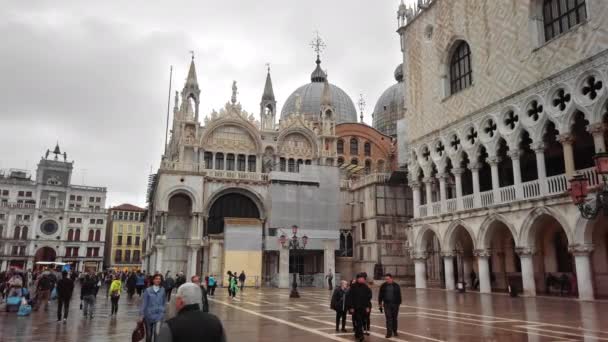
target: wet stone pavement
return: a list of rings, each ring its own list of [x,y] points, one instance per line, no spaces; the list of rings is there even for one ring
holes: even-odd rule
[[[461,294],[436,290],[403,289],[404,302],[400,310],[399,325],[399,337],[387,341],[608,341],[608,302],[580,302],[568,299],[548,298],[512,298],[502,295],[480,295],[476,293]],[[330,292],[326,290],[301,289],[301,299],[289,299],[289,290],[267,289],[247,289],[234,300],[228,299],[226,291],[219,289],[210,303],[210,310],[221,319],[227,332],[228,341],[248,342],[253,341],[288,341],[293,342],[354,341],[349,316],[347,320],[348,333],[334,333],[335,313],[329,309]],[[6,313],[0,303],[0,342],[25,341],[84,341],[88,342],[107,341],[129,341],[138,316],[139,299],[137,295],[130,301],[125,294],[120,298],[118,317],[109,317],[110,303],[101,292],[98,298],[95,319],[84,319],[79,309],[78,288],[70,306],[70,314],[66,324],[56,322],[56,302],[52,302],[48,311],[33,312],[29,317],[17,317],[15,313]],[[385,341],[384,318],[378,311],[374,301],[371,334],[366,341]]]

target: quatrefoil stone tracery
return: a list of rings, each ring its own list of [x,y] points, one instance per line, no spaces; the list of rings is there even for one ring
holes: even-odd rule
[[[601,80],[597,80],[595,76],[589,76],[584,83],[582,90],[582,94],[587,97],[591,100],[595,100],[599,93],[603,87],[603,83]]]
[[[491,119],[489,119],[486,124],[484,130],[485,133],[490,137],[494,137],[495,132],[497,128],[497,126],[495,122]]]
[[[537,102],[539,101],[533,100],[528,107],[527,113],[528,115],[532,120],[536,122],[540,117],[543,111],[543,107],[542,105]]]
[[[506,127],[507,127],[511,130],[513,130],[517,124],[517,123],[519,120],[519,116],[514,113],[514,111],[509,111],[506,115],[504,122]]]
[[[564,111],[571,100],[571,96],[568,92],[567,94],[564,89],[559,89],[557,93],[556,92],[556,96],[553,100],[553,105],[561,111]]]

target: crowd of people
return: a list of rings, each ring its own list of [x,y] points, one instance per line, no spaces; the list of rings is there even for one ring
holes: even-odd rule
[[[224,329],[217,317],[209,314],[208,296],[214,296],[217,283],[215,275],[210,275],[203,278],[197,275],[192,276],[188,282],[183,272],[178,272],[174,278],[170,271],[164,274],[148,274],[144,271],[122,272],[108,271],[101,273],[90,272],[82,273],[46,269],[37,272],[14,270],[0,273],[0,300],[7,300],[6,311],[15,311],[13,305],[9,305],[8,298],[19,298],[18,308],[22,305],[32,306],[34,311],[42,309],[46,311],[51,300],[57,299],[57,322],[67,322],[69,312],[68,308],[73,296],[76,281],[80,282],[80,308],[85,319],[93,319],[95,314],[95,305],[99,290],[105,283],[106,289],[106,296],[111,302],[110,317],[116,317],[121,294],[125,292],[130,300],[137,293],[141,303],[138,323],[144,329],[146,341],[182,341],[197,337],[201,330],[192,328],[197,325],[206,327],[209,334],[218,337],[209,341],[225,341]],[[350,283],[344,280],[333,290],[330,307],[336,312],[335,332],[346,332],[346,315],[351,314],[354,334],[357,341],[363,341],[365,335],[369,335],[372,306],[372,291],[368,285],[366,273],[359,273]],[[392,274],[387,274],[378,294],[378,309],[385,314],[386,322],[386,338],[398,335],[398,319],[399,307],[402,301],[400,287],[393,279]],[[239,275],[228,270],[228,295],[233,299],[238,291],[243,291],[246,279],[244,270]],[[329,287],[334,276],[327,277]],[[175,290],[176,296],[172,303],[171,295]]]
[[[342,280],[340,286],[335,289],[331,297],[330,308],[336,312],[336,319],[335,328],[336,332],[347,332],[346,327],[346,321],[347,313],[352,316],[352,322],[355,338],[359,341],[363,341],[365,336],[369,334],[371,322],[370,318],[372,309],[372,292],[367,282],[367,273],[360,273],[356,277],[350,284],[346,280]],[[399,307],[402,301],[400,287],[394,280],[391,274],[386,274],[385,281],[380,287],[378,297],[378,309],[385,314],[387,331],[386,338],[390,338],[394,336],[398,336],[398,317]]]

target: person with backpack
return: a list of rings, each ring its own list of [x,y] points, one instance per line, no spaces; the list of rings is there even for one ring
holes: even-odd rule
[[[69,277],[67,272],[63,270],[62,274],[62,278],[58,281],[57,286],[57,300],[58,304],[57,319],[57,323],[61,322],[62,310],[63,312],[63,324],[67,323],[67,319],[69,311],[69,306],[74,288],[74,280]]]
[[[36,292],[36,300],[35,304],[34,311],[38,311],[43,304],[44,306],[44,310],[47,311],[50,298],[51,292],[53,288],[53,282],[48,273],[43,272],[37,279]]]
[[[335,328],[336,332],[339,332],[340,321],[341,323],[341,330],[343,333],[347,332],[346,327],[345,329],[347,309],[346,304],[346,299],[348,292],[348,283],[346,280],[342,280],[340,286],[335,289],[332,295],[331,301],[330,308],[336,311],[336,323]]]
[[[215,275],[210,275],[208,279],[208,284],[209,294],[210,296],[214,296],[214,293],[217,286],[216,280],[214,276]]]
[[[97,280],[94,275],[86,274],[82,284],[81,289],[80,298],[84,305],[83,310],[84,318],[93,319],[96,298],[97,284]]]
[[[171,277],[170,273],[168,270],[165,277],[164,286],[167,302],[170,302],[171,294],[176,284],[175,280]]]

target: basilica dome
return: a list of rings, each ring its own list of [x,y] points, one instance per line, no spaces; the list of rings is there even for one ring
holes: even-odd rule
[[[404,95],[403,74],[402,63],[395,69],[394,76],[397,82],[384,91],[377,102],[373,114],[373,127],[384,134],[391,136],[396,136],[397,121],[401,119],[403,115],[405,103]]]
[[[296,113],[297,99],[299,95],[301,103],[300,112],[307,120],[318,120],[320,113],[322,96],[325,82],[327,78],[327,74],[320,68],[320,60],[316,59],[317,66],[311,75],[311,83],[302,86],[295,90],[287,99],[281,111],[281,119],[285,119],[290,115]],[[335,115],[335,119],[337,123],[357,122],[357,112],[354,104],[352,100],[341,88],[329,83],[331,100]]]

